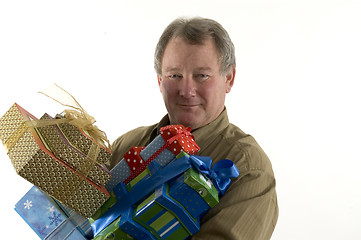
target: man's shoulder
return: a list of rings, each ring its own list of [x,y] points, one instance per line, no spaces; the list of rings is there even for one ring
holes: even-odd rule
[[[233,124],[229,124],[229,126],[223,131],[222,136],[223,139],[229,147],[228,151],[230,155],[239,157],[235,158],[241,161],[243,167],[248,170],[253,169],[267,169],[271,168],[270,161],[267,155],[261,147],[253,136],[242,131],[240,128]]]
[[[119,137],[114,141],[113,145],[124,141],[124,140],[133,142],[142,141],[140,140],[149,137],[153,130],[155,129],[156,125],[155,123],[154,125],[138,127],[127,132]]]

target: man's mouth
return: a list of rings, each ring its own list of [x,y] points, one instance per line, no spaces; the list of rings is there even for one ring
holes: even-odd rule
[[[200,104],[176,104],[181,107],[186,107],[191,108],[192,107],[196,107]]]

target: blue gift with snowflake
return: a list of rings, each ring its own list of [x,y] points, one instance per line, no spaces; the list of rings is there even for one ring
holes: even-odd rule
[[[15,209],[18,213],[41,239],[45,239],[58,240],[58,239],[79,240],[86,239],[79,231],[77,228],[64,213],[55,206],[56,203],[51,200],[52,199],[46,197],[39,189],[34,186],[18,201],[19,202],[15,205]]]

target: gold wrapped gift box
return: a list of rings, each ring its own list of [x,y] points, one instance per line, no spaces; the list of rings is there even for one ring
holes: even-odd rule
[[[90,146],[89,148],[94,150],[89,150],[87,155],[80,151],[74,146],[71,143],[65,136],[58,126],[57,124],[48,125],[44,126],[35,128],[37,129],[49,148],[55,156],[67,165],[79,172],[84,176],[86,176],[93,182],[98,185],[103,186],[111,179],[111,175],[104,165],[103,166],[98,163],[98,158],[100,150],[101,149],[105,150],[99,145],[94,142]],[[48,114],[44,114],[39,120],[53,120]],[[84,141],[86,138],[84,135],[83,137]],[[69,124],[67,122],[62,125]]]
[[[83,157],[84,161],[77,166],[78,170],[73,168],[55,156],[51,151],[48,144],[40,133],[37,125],[38,119],[15,103],[5,114],[0,120],[0,138],[4,145],[8,155],[17,173],[39,188],[74,210],[85,217],[90,217],[97,211],[109,197],[109,194],[102,183],[106,182],[109,177],[109,173],[101,168],[94,170],[96,162],[88,157]],[[66,159],[71,161],[71,156]],[[101,172],[97,177],[98,170]],[[96,184],[93,180],[97,179]],[[91,151],[90,145],[88,151]]]
[[[58,126],[62,133],[71,144],[78,150],[82,153],[87,156],[93,156],[97,155],[96,160],[97,162],[103,164],[109,161],[111,155],[111,151],[101,143],[99,143],[91,138],[85,131],[75,126],[65,122],[66,123],[60,123],[56,126]],[[57,114],[57,118],[65,118],[62,116]]]

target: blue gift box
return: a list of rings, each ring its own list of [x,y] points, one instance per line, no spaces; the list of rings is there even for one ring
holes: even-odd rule
[[[169,197],[167,184],[163,184],[152,194],[142,202],[135,207],[133,218],[134,220],[152,233],[158,239],[184,239],[200,230],[199,218],[195,219],[191,217],[184,207],[170,197]]]
[[[149,240],[153,240],[157,239],[152,235],[152,233],[135,221],[133,219],[133,214],[134,210],[132,206],[130,208],[123,212],[122,212],[119,223],[119,228],[121,229],[136,239]]]
[[[99,233],[95,236],[94,240],[117,239],[125,239],[123,240],[130,239],[155,240],[156,238],[145,228],[133,220],[133,215],[134,209],[131,207],[121,213],[121,216],[116,219]]]
[[[130,168],[124,158],[110,170],[112,177],[106,185],[106,189],[110,192],[115,188],[117,184],[126,180],[131,174]]]
[[[15,209],[18,213],[41,239],[50,239],[54,240],[61,239],[77,240],[86,239],[81,233],[77,227],[74,223],[73,218],[68,218],[65,213],[60,210],[52,199],[46,196],[37,188],[34,185],[19,201],[15,206]]]
[[[142,150],[140,154],[142,158],[146,161],[148,159],[159,149],[163,146],[165,142],[161,135],[158,135],[146,148]],[[169,162],[170,162],[175,159],[176,155],[171,151],[167,149],[165,149],[156,157],[152,160],[156,162],[162,167],[166,166]]]
[[[76,225],[78,230],[85,238],[89,238],[89,239],[93,237],[93,234],[90,223],[88,219],[82,216],[70,208],[64,205],[55,199],[54,198],[50,198],[55,201],[56,205],[64,212],[68,219],[72,222],[75,227]],[[46,193],[42,193],[46,196],[48,195]]]
[[[218,192],[211,180],[193,168],[191,168],[179,176],[173,179],[168,182],[169,186],[169,196],[171,197],[184,206],[189,213],[195,218],[203,216],[208,210],[218,204],[219,200]]]

